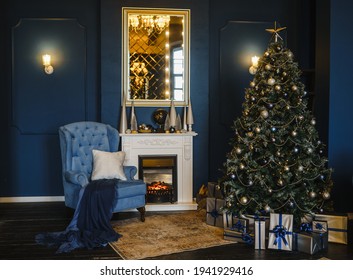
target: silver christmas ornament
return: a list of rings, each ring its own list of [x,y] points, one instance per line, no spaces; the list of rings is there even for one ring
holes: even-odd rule
[[[304,167],[303,166],[299,166],[298,169],[300,172],[303,171]]]
[[[296,137],[294,136],[297,136],[297,132],[296,131],[292,131],[291,135],[292,133],[292,136]]]
[[[270,212],[271,209],[269,205],[266,205],[264,208],[264,209],[266,212]]]
[[[317,124],[316,123],[315,119],[312,119],[310,123],[313,125]]]

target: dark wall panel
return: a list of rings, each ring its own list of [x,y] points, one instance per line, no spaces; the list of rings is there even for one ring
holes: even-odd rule
[[[21,19],[17,25],[12,28],[12,80],[11,109],[11,164],[10,189],[4,191],[1,195],[10,196],[62,195],[61,172],[61,164],[57,131],[59,126],[73,121],[86,119],[86,29],[80,25],[76,19],[32,19]],[[42,55],[46,53],[50,54],[52,58],[52,64],[54,71],[50,76],[43,71]]]
[[[13,29],[13,39],[12,44],[13,48],[12,87],[12,125],[24,134],[41,134],[56,133],[59,126],[78,119],[86,119],[86,92],[85,88],[86,70],[86,43],[85,28],[79,24],[76,19],[22,19]],[[51,62],[55,72],[48,76],[44,71],[42,63],[42,55],[47,53],[51,55]]]
[[[278,1],[274,0],[266,1],[255,0],[245,1],[216,0],[210,2],[210,77],[209,82],[210,88],[209,111],[210,116],[209,123],[210,127],[209,142],[209,179],[214,182],[222,175],[221,168],[226,159],[226,154],[230,149],[229,142],[233,134],[232,125],[234,120],[242,114],[242,104],[244,100],[245,90],[252,78],[248,71],[251,62],[250,57],[256,53],[263,55],[271,36],[264,28],[273,28],[275,20],[281,26],[287,27],[286,36],[287,45],[296,56],[298,48],[298,13],[300,1]]]
[[[353,2],[341,0],[331,1],[331,13],[330,62],[330,88],[329,111],[329,163],[334,169],[333,177],[334,181],[334,190],[333,194],[335,209],[340,212],[353,212],[353,147],[352,143],[353,135],[353,127],[352,123],[353,117],[353,111],[352,109],[353,99],[351,82],[353,77],[350,68],[353,63],[351,52],[353,44],[353,38],[346,30],[352,30],[353,26],[353,21],[351,20],[353,8]]]

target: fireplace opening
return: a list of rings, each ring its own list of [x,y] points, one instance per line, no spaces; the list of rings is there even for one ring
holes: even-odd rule
[[[156,156],[150,155],[139,155],[139,178],[145,180],[147,189],[146,202],[149,203],[173,203],[177,201],[177,155],[160,155]]]

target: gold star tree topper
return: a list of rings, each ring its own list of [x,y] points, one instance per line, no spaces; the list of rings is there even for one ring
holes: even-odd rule
[[[277,22],[274,23],[274,28],[272,29],[264,29],[267,31],[271,33],[272,33],[275,38],[275,42],[277,42],[277,40],[279,37],[282,41],[283,40],[281,36],[280,37],[279,32],[287,28],[285,27],[281,27],[277,28]]]

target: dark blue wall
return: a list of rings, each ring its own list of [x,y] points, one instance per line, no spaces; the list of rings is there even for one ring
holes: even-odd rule
[[[287,45],[296,56],[300,63],[308,64],[306,55],[302,60],[297,53],[304,47],[308,50],[309,46],[300,42],[298,28],[306,23],[310,17],[303,15],[303,11],[307,11],[308,7],[299,1],[293,1],[289,0],[281,1],[272,0],[268,1],[253,0],[249,1],[235,1],[219,0],[210,2],[210,104],[210,133],[209,137],[210,147],[210,180],[217,180],[222,174],[220,170],[226,159],[226,153],[230,150],[229,141],[233,135],[232,126],[234,120],[241,115],[245,91],[253,77],[247,72],[251,62],[250,58],[254,55],[260,56],[264,52],[271,37],[264,28],[272,28],[275,21],[287,28],[286,37]],[[247,56],[248,60],[244,62],[244,56]]]
[[[254,24],[263,30],[263,24],[277,21],[283,26],[287,26],[287,45],[293,52],[301,68],[315,70],[316,90],[314,113],[317,118],[319,131],[328,146],[329,165],[334,168],[335,191],[334,196],[336,208],[345,211],[352,210],[352,187],[353,153],[351,120],[353,112],[349,107],[353,102],[350,87],[351,74],[349,70],[352,63],[351,52],[353,41],[347,32],[352,24],[350,17],[353,5],[343,0],[251,0],[247,1],[223,0],[155,0],[151,1],[133,0],[84,0],[42,1],[9,0],[1,2],[0,12],[1,20],[0,56],[1,75],[0,79],[1,99],[1,127],[6,137],[2,140],[1,183],[0,196],[50,196],[63,194],[60,175],[61,167],[57,129],[60,125],[71,121],[94,120],[105,122],[118,127],[120,111],[121,87],[121,7],[126,6],[181,8],[191,9],[191,97],[195,120],[194,130],[199,133],[195,139],[194,160],[194,194],[202,183],[219,178],[219,171],[229,148],[228,142],[232,134],[230,124],[241,112],[241,106],[244,90],[251,78],[245,66],[237,62],[222,64],[222,58],[228,60],[233,51],[240,49],[246,40],[253,39],[260,49],[264,49],[267,34],[257,29],[255,37],[250,30]],[[54,42],[63,60],[55,62],[55,73],[51,76],[44,75],[36,43],[42,40]],[[156,108],[137,107],[136,112],[139,123],[152,123],[151,114]],[[47,28],[51,25],[55,32],[51,35]],[[246,22],[243,29],[235,22]],[[72,27],[67,26],[67,22],[75,23]]]
[[[353,38],[350,31],[353,27],[352,15],[353,9],[353,1],[331,0],[331,22],[330,53],[330,85],[329,120],[329,158],[330,164],[334,169],[334,173],[335,189],[334,194],[335,208],[339,211],[353,211],[353,188],[352,184],[353,166],[353,127],[352,123],[353,117],[353,112],[352,108],[353,104],[352,83],[353,76],[351,69],[353,62],[352,52]]]

